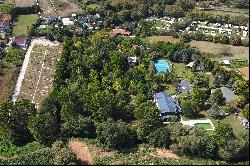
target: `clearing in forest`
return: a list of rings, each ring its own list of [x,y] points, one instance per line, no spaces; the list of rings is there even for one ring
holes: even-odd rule
[[[53,87],[53,80],[57,62],[62,49],[60,45],[51,42],[44,39],[35,39],[31,44],[26,54],[21,71],[19,76],[14,95],[13,96],[13,101],[23,98],[28,99],[35,104],[36,108],[38,108],[43,99],[49,94]]]

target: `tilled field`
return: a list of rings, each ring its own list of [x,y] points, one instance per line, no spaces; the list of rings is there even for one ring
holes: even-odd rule
[[[57,14],[62,17],[65,17],[73,13],[78,13],[82,11],[80,7],[76,4],[74,0],[39,0],[39,4],[42,10],[43,10],[43,14],[45,17],[52,16],[57,16]],[[54,4],[54,8],[52,4],[52,2]],[[56,12],[55,10],[56,8]]]
[[[49,93],[52,89],[53,85],[52,86],[56,65],[57,61],[59,60],[59,56],[61,52],[61,47],[59,46],[41,46],[37,45],[39,46],[34,46],[31,53],[28,65],[20,91],[19,98],[23,98],[31,100],[36,105],[37,109],[41,103],[41,102]]]
[[[35,4],[36,4],[36,0],[15,0],[14,3],[15,1],[15,6],[18,7],[24,7],[31,6]]]

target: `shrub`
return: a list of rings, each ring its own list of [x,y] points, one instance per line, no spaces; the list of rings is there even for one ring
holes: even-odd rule
[[[131,146],[135,144],[137,139],[136,136],[136,134],[129,126],[125,125],[125,123],[121,121],[115,122],[113,120],[109,119],[105,122],[101,123],[97,125],[97,138],[98,140],[104,148],[111,149],[118,149]]]

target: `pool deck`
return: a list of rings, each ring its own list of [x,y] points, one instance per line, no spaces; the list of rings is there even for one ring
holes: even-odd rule
[[[180,122],[184,125],[192,126],[192,127],[196,125],[194,124],[203,123],[209,123],[212,127],[212,129],[204,129],[207,130],[214,130],[215,128],[211,120],[210,119],[202,120],[193,120],[183,121],[181,116],[181,121]]]

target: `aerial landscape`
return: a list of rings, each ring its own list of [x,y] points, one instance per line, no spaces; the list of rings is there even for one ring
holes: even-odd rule
[[[0,165],[249,165],[249,0],[0,0]]]

